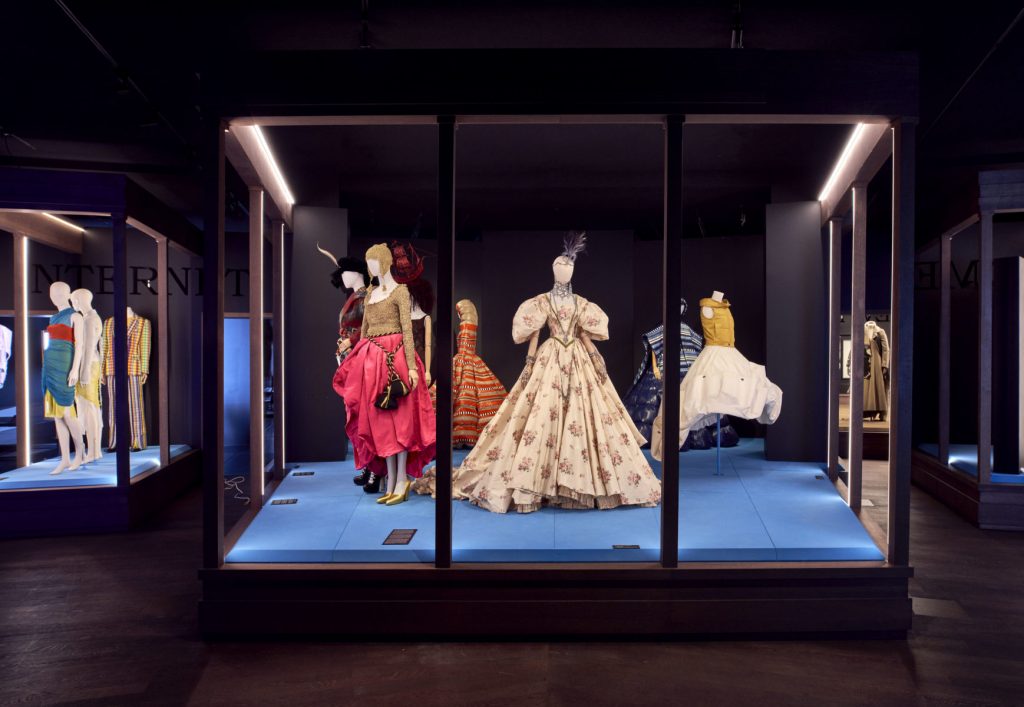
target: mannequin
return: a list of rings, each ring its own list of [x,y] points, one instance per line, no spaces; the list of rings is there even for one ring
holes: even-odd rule
[[[524,301],[514,317],[512,331],[514,343],[529,343],[525,370],[455,474],[452,493],[494,513],[533,512],[547,505],[570,509],[605,509],[621,506],[655,506],[661,501],[661,485],[639,447],[645,440],[633,424],[608,377],[604,362],[593,342],[608,339],[608,317],[597,305],[572,292],[571,283],[577,257],[585,248],[585,233],[573,233],[565,240],[563,252],[552,262],[553,289]],[[547,326],[550,337],[539,345],[539,331]]]
[[[92,307],[93,293],[86,289],[78,289],[71,293],[70,298],[72,305],[84,318],[84,333],[82,343],[83,352],[78,384],[76,388],[76,407],[80,413],[87,445],[86,462],[99,460],[102,456],[101,445],[102,422],[100,389],[101,369],[101,355],[100,346],[103,324],[99,314]]]
[[[729,304],[722,292],[714,291],[711,297],[701,300],[701,321],[704,337],[704,347],[680,385],[679,444],[683,445],[691,431],[716,422],[718,415],[727,414],[749,419],[756,419],[763,424],[772,424],[781,412],[782,390],[767,378],[764,366],[750,362],[735,347],[734,323]],[[664,401],[653,426],[652,456],[660,461],[663,457],[663,415]]]
[[[347,413],[346,430],[353,444],[356,468],[368,468],[377,476],[387,475],[386,493],[377,502],[391,506],[406,502],[411,484],[407,477],[419,478],[426,463],[433,458],[436,445],[435,422],[426,388],[419,385],[423,375],[423,364],[414,351],[412,334],[411,299],[407,287],[396,282],[390,271],[392,256],[386,244],[377,244],[367,251],[366,258],[369,274],[378,278],[380,284],[367,289],[360,340],[335,373],[333,384],[336,392],[345,399]]]
[[[147,448],[147,435],[144,406],[143,387],[148,379],[149,361],[151,349],[151,324],[149,320],[136,314],[129,305],[126,312],[128,327],[127,335],[128,387],[131,439],[130,447],[133,452]],[[107,386],[108,396],[108,451],[113,451],[116,443],[116,412],[115,399],[118,392],[114,384],[114,318],[110,317],[104,322],[103,333],[103,376],[100,383]]]
[[[317,250],[326,256],[335,268],[331,275],[331,282],[335,288],[346,290],[349,294],[338,316],[339,335],[335,357],[338,366],[359,339],[363,313],[363,302],[369,278],[365,261],[359,258],[345,257],[338,258],[317,244]]]
[[[664,363],[664,326],[660,324],[640,337],[645,354],[628,393],[624,397],[623,402],[638,430],[646,437],[651,438],[653,423],[660,409],[663,391],[662,374]],[[679,338],[679,381],[683,380],[698,357],[704,345],[703,338],[686,323],[684,316],[688,310],[686,300],[681,298],[680,305]],[[718,427],[714,424],[693,430],[679,451],[710,449],[720,443],[724,448],[738,445],[739,437],[726,416],[721,422],[721,440],[716,439]]]
[[[44,353],[42,378],[45,417],[54,418],[61,455],[61,461],[49,474],[58,475],[67,470],[77,470],[83,462],[84,452],[82,430],[75,407],[75,387],[78,381],[84,347],[75,344],[83,341],[85,336],[85,319],[72,309],[70,299],[71,288],[65,283],[57,281],[50,286],[50,299],[59,312],[52,316],[48,327],[49,343]],[[75,445],[75,455],[72,461],[69,456],[69,447],[72,437]]]
[[[888,399],[890,358],[888,338],[885,332],[874,320],[865,321],[864,332],[865,360],[863,409],[865,417],[885,421],[888,413]]]

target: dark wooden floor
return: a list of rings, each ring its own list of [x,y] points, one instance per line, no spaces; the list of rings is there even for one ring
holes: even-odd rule
[[[196,635],[200,523],[200,494],[195,490],[146,529],[121,535],[0,542],[0,704],[164,704],[413,705],[585,704],[590,705],[777,705],[781,704],[948,705],[1024,704],[1024,535],[975,530],[921,492],[914,492],[912,525],[916,626],[908,641],[795,641],[672,643],[456,643],[351,645],[337,642],[247,642],[204,644]],[[881,485],[866,483],[866,493],[882,511]]]

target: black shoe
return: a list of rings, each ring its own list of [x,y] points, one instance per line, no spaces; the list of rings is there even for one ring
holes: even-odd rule
[[[363,485],[363,492],[370,494],[378,493],[380,490],[382,480],[385,476],[380,476],[372,475],[370,481]]]
[[[353,480],[355,484],[361,486],[365,486],[369,482],[371,475],[370,469],[364,469],[360,475],[355,476]]]

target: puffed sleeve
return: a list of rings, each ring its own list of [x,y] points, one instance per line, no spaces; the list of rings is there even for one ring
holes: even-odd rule
[[[585,305],[581,313],[578,321],[578,325],[580,329],[590,335],[591,339],[601,341],[609,339],[608,329],[609,319],[605,312],[595,304],[588,301]]]
[[[512,335],[514,342],[518,344],[528,340],[545,325],[547,318],[539,298],[534,297],[521,304],[516,313],[513,320]]]

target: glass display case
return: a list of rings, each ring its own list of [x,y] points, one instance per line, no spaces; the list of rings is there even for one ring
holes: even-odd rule
[[[1019,217],[1023,204],[1024,170],[995,170],[978,172],[974,184],[961,185],[965,193],[978,195],[951,218],[956,222],[935,241],[918,252],[918,300],[923,316],[918,335],[919,347],[931,352],[915,375],[925,403],[914,429],[913,480],[980,528],[1024,531],[1024,389],[1021,385],[1024,362],[1021,334],[1024,234]],[[930,305],[932,315],[923,315]]]
[[[584,79],[602,68],[572,64],[542,81],[558,98],[531,104],[505,75],[506,101],[453,77],[451,106],[406,100],[401,111],[366,112],[383,94],[399,99],[407,88],[381,65],[378,92],[335,95],[312,116],[288,103],[253,107],[247,86],[219,86],[208,107],[223,119],[211,136],[206,263],[226,263],[225,174],[234,169],[249,191],[250,287],[268,291],[253,279],[269,221],[274,328],[248,329],[248,370],[259,370],[270,337],[282,374],[272,376],[276,417],[273,461],[260,466],[283,472],[250,483],[246,511],[229,519],[224,498],[227,412],[230,334],[225,283],[206,290],[203,339],[223,344],[204,354],[219,383],[204,388],[204,436],[215,450],[205,458],[206,501],[201,625],[207,634],[330,632],[365,634],[854,632],[899,633],[909,627],[908,567],[910,339],[913,224],[913,130],[909,105],[890,95],[890,110],[859,111],[858,85],[842,64],[821,60],[852,93],[824,100],[827,116],[790,97],[774,96],[756,115],[731,113],[715,100],[684,115],[668,108],[701,91],[666,82],[668,68],[629,51],[622,58],[646,78],[641,87],[596,89]],[[842,291],[847,291],[849,332],[865,327],[866,185],[887,170],[888,226],[878,231],[890,260],[881,266],[888,329],[887,466],[879,472],[885,499],[882,525],[864,513],[863,394],[851,395],[847,440],[840,440]],[[842,220],[850,222],[850,257],[842,262]],[[263,393],[265,377],[249,374],[250,400]],[[449,59],[423,55],[421,68],[441,69]],[[264,457],[263,439],[250,435],[249,453]],[[744,147],[771,143],[752,163]],[[863,377],[863,357],[853,356],[851,377]],[[881,74],[907,79],[898,61]],[[249,320],[264,309],[250,294]],[[250,614],[267,602],[257,627]],[[670,65],[691,55],[669,51]]]
[[[199,466],[199,426],[189,423],[198,405],[199,373],[194,367],[199,289],[190,271],[198,272],[198,231],[122,176],[7,169],[0,172],[0,227],[8,232],[10,281],[10,355],[4,389],[13,388],[13,395],[5,394],[4,468],[0,476],[0,504],[4,508],[0,532],[8,536],[125,529],[162,506],[195,480]]]

